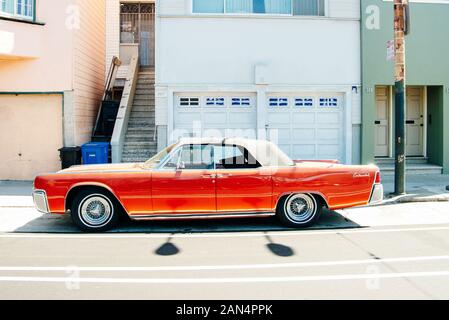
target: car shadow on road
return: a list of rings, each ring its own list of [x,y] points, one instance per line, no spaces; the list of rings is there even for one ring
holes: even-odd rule
[[[134,221],[127,219],[118,226],[107,233],[160,233],[173,234],[235,232],[257,232],[280,231],[302,230],[333,229],[360,228],[360,225],[346,218],[337,212],[324,209],[320,221],[312,227],[305,229],[294,229],[283,226],[276,217],[265,218],[225,219],[196,220]],[[22,226],[10,231],[20,233],[81,233],[72,223],[69,215],[51,215],[47,214],[26,222]]]

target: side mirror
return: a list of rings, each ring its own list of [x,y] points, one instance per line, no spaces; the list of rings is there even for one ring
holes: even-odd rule
[[[185,162],[184,161],[180,161],[178,164],[176,169],[178,170],[182,170],[186,168]]]

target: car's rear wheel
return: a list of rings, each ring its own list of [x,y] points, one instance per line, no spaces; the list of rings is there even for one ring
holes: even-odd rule
[[[322,209],[322,204],[320,199],[310,194],[297,193],[284,197],[279,201],[277,209],[277,215],[282,223],[290,227],[308,227],[316,223],[320,217]]]
[[[118,213],[119,209],[116,203],[116,200],[106,192],[101,190],[87,189],[79,192],[74,198],[71,208],[71,216],[73,221],[81,230],[89,232],[97,232],[109,230],[116,225],[119,217]]]

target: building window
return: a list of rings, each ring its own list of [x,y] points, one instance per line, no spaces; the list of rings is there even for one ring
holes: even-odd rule
[[[289,15],[320,16],[325,16],[324,0],[193,0],[193,13],[231,14],[266,14]]]
[[[15,17],[25,19],[34,20],[34,10],[35,0],[0,0],[0,16],[11,17]]]
[[[293,2],[293,15],[314,16],[324,16],[325,14],[325,9],[324,0],[297,0]]]
[[[224,0],[193,0],[193,12],[196,13],[224,13]]]

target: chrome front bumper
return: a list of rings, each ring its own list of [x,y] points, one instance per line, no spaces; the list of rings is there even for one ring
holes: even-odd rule
[[[33,198],[34,204],[36,208],[39,212],[45,213],[49,213],[49,209],[46,192],[43,190],[34,190],[33,193]]]
[[[381,203],[383,200],[384,194],[383,185],[381,184],[376,184],[373,186],[373,190],[370,199],[369,204],[371,205]]]

